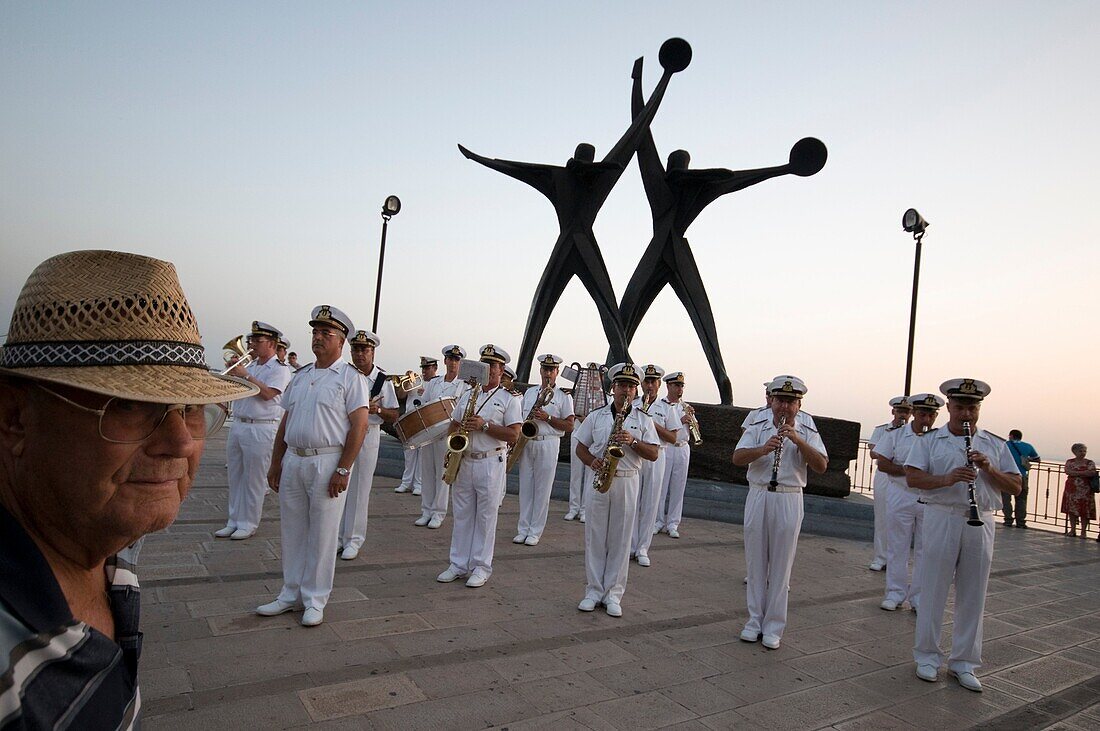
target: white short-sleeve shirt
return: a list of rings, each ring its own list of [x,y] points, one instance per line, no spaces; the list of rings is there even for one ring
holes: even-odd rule
[[[905,466],[916,468],[933,475],[943,475],[958,467],[965,466],[967,461],[964,436],[954,436],[946,426],[919,438],[906,459]],[[1019,474],[1019,470],[1004,441],[979,428],[972,438],[972,449],[985,455],[996,469],[1009,474]],[[944,505],[955,508],[965,508],[969,506],[968,487],[964,481],[949,486],[928,490],[920,490],[921,500],[928,504]],[[1001,493],[989,483],[986,472],[979,470],[975,483],[975,501],[983,512],[1002,508]]]
[[[274,356],[265,363],[261,364],[255,360],[245,368],[252,377],[263,384],[280,392],[273,398],[267,401],[258,395],[237,401],[232,405],[235,417],[264,420],[280,420],[284,411],[281,402],[292,376],[289,368],[280,364]]]
[[[457,400],[463,393],[469,390],[469,385],[464,381],[456,377],[451,381],[446,381],[444,375],[439,375],[429,381],[425,397],[425,403],[427,403],[445,398],[453,398]]]
[[[676,413],[676,409],[665,398],[659,398],[651,404],[648,410],[648,414],[655,423],[665,429],[674,431],[680,426],[679,419]],[[642,398],[638,396],[631,405],[640,412],[642,404]],[[669,443],[658,437],[657,444],[661,447],[666,447]]]
[[[305,366],[296,373],[283,395],[282,405],[287,411],[285,434],[285,442],[292,448],[318,448],[343,446],[350,428],[349,414],[358,409],[368,406],[369,398],[365,378],[352,366],[341,358],[327,368],[319,369],[313,364]]]
[[[935,432],[935,428],[923,435],[913,432],[912,421],[898,428],[888,428],[884,430],[874,449],[876,453],[902,467],[919,440],[924,439]],[[885,475],[888,479],[889,483],[913,493],[918,494],[924,491],[908,487],[904,476]]]
[[[451,419],[458,422],[462,419],[471,397],[476,398],[475,414],[491,423],[502,426],[510,426],[521,423],[523,419],[518,399],[505,389],[498,387],[487,392],[479,389],[475,395],[469,389],[457,400]],[[493,437],[482,431],[470,432],[470,450],[484,452],[507,446],[507,442]]]
[[[808,464],[801,452],[790,440],[784,440],[782,456],[777,481],[780,485],[794,487],[806,487]],[[778,432],[769,409],[763,418],[747,426],[735,448],[736,449],[761,447]],[[747,468],[747,478],[750,484],[767,484],[771,480],[775,454],[769,452],[750,463]],[[802,423],[796,418],[795,423],[796,432],[813,448],[828,458],[826,448],[816,428]]]
[[[684,442],[688,440],[690,435],[687,425],[682,422],[682,418],[686,415],[685,403],[683,400],[673,403],[663,399],[672,409],[675,422],[676,442]],[[666,427],[671,429],[673,427]]]
[[[609,439],[615,419],[612,403],[589,413],[577,431],[577,441],[584,444],[594,457],[602,458]],[[659,439],[652,418],[645,414],[640,409],[632,408],[623,423],[623,428],[641,442],[654,445],[658,445]],[[632,448],[623,446],[624,456],[620,461],[617,469],[636,470],[641,467],[643,460]]]
[[[558,388],[554,388],[551,401],[542,407],[551,418],[566,419],[573,415],[573,398]],[[542,390],[539,386],[532,386],[525,391],[522,398],[521,414],[525,417],[530,412]],[[551,426],[548,421],[535,420],[538,430],[538,436],[562,437],[565,432]]]
[[[386,379],[378,395],[380,407],[391,409],[396,409],[400,406],[392,381]],[[365,375],[359,372],[361,377],[366,381],[365,389],[368,395],[372,392],[377,379],[386,377],[375,364],[370,373]],[[370,426],[378,426],[382,424],[383,420],[380,414],[370,414],[369,419]]]
[[[891,423],[879,424],[874,428],[872,434],[868,440],[868,446],[872,449],[870,450],[883,454],[876,447],[881,441],[887,432],[887,430],[891,428]]]

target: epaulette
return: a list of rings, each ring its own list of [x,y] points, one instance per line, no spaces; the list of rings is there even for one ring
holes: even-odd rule
[[[907,426],[907,424],[901,424],[903,425],[895,426],[890,426],[886,427],[885,431],[887,432],[891,432],[895,430],[899,429],[905,426]]]
[[[557,389],[560,391],[564,394],[570,396],[572,396],[573,392],[574,389],[570,388],[561,388]]]
[[[891,422],[889,422],[878,425],[877,425],[872,429],[887,428],[892,428],[889,426]]]
[[[348,365],[358,372],[362,376],[366,377],[369,375],[351,361],[346,361],[347,365]]]
[[[313,369],[315,365],[313,362],[308,364],[304,365],[299,368],[294,372],[294,376],[295,375],[302,373],[308,369]]]
[[[933,427],[924,432],[916,432],[916,433],[918,437],[923,436],[927,434],[930,434],[937,431],[939,427]]]

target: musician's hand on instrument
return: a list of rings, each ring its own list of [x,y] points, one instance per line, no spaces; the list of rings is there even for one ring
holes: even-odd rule
[[[634,440],[634,436],[627,430],[619,430],[615,435],[615,442],[621,446],[626,446],[631,444]]]
[[[945,484],[949,486],[960,482],[967,483],[973,482],[977,476],[977,470],[971,467],[963,466],[954,469],[947,474],[946,479],[949,481]]]
[[[767,448],[768,451],[773,451],[781,445],[783,440],[781,436],[777,434],[772,436],[763,446]]]
[[[589,468],[594,472],[599,473],[603,469],[604,465],[603,459],[596,458],[590,463]]]
[[[689,425],[692,423],[692,419],[690,415],[685,415],[681,417],[680,423],[684,425]]]
[[[464,420],[463,427],[469,431],[479,431],[483,428],[485,421],[483,418],[477,415],[473,415]]]
[[[229,375],[239,378],[243,379],[247,378],[248,374],[247,369],[239,365],[235,365],[229,372]]]
[[[970,456],[971,460],[978,469],[989,470],[992,465],[988,457],[982,453],[977,451],[971,451]]]
[[[532,414],[533,418],[538,420],[545,421],[549,421],[549,416],[545,410],[541,408],[537,408]]]
[[[334,472],[330,480],[328,487],[328,493],[331,498],[336,498],[347,489],[348,485],[349,477]]]
[[[381,396],[374,399],[370,400],[368,407],[368,414],[381,414]]]

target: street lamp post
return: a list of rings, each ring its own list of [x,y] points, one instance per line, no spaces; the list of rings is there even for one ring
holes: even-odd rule
[[[922,238],[929,223],[914,209],[910,208],[903,215],[903,229],[912,234],[916,244],[909,330],[904,393],[906,397],[910,396],[915,332],[915,322],[917,306]]]
[[[390,195],[385,199],[381,213],[383,221],[377,277],[376,291],[372,327],[372,331],[377,333],[380,301],[387,231],[389,219],[400,211],[401,203],[398,197],[394,195]]]

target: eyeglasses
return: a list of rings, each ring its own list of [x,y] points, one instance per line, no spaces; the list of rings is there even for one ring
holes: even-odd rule
[[[98,415],[98,425],[100,437],[111,443],[134,444],[143,442],[153,435],[165,420],[170,411],[179,411],[191,437],[196,440],[202,440],[218,432],[224,424],[227,414],[222,404],[160,404],[112,397],[98,410],[80,404],[37,383],[37,387],[79,410]]]

